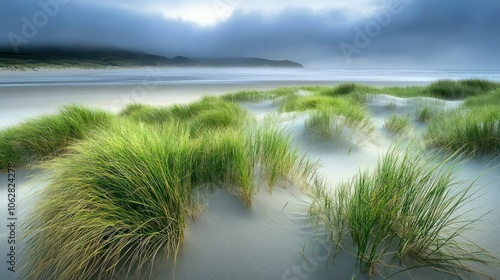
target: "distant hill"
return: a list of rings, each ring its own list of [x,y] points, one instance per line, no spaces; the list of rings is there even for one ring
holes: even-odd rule
[[[13,70],[20,69],[55,68],[91,68],[124,67],[159,66],[170,67],[293,67],[297,68],[304,67],[300,64],[289,60],[278,61],[259,58],[200,58],[194,59],[182,56],[178,56],[171,58],[143,53],[123,50],[83,49],[74,48],[66,49],[48,48],[50,49],[40,49],[17,54],[0,50],[0,69],[9,69]]]
[[[288,60],[284,60],[278,61],[259,58],[199,58],[195,60],[203,65],[207,65],[215,67],[231,67],[235,66],[242,67],[287,67],[302,68],[303,66],[299,63]]]

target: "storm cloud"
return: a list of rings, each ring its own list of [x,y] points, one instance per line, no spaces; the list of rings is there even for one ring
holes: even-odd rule
[[[309,66],[317,65],[342,68],[442,68],[499,69],[500,55],[500,0],[469,0],[415,0],[373,1],[369,12],[353,13],[352,9],[322,6],[286,6],[271,13],[263,9],[234,9],[227,18],[212,25],[203,26],[183,19],[168,18],[162,13],[130,8],[133,2],[126,0],[127,5],[99,4],[95,1],[86,2],[75,0],[42,0],[38,1],[2,0],[0,12],[0,46],[11,51],[28,51],[45,46],[74,46],[119,48],[169,56],[182,55],[192,57],[261,57],[273,59],[292,59]]]

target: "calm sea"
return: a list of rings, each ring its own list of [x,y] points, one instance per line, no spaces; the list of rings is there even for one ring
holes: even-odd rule
[[[355,70],[319,69],[246,68],[152,68],[84,70],[52,70],[13,72],[5,71],[0,73],[0,86],[31,86],[54,85],[100,85],[104,84],[111,85],[116,84],[129,85],[149,83],[162,84],[243,84],[269,82],[299,83],[304,82],[332,83],[346,81],[360,82],[376,84],[388,84],[393,83],[414,85],[424,84],[441,79],[464,79],[475,78],[500,81],[500,71],[454,70]]]

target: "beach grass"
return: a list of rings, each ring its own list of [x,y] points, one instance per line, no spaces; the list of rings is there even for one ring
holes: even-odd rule
[[[26,224],[26,242],[23,272],[29,277],[36,279],[71,279],[80,278],[87,279],[96,274],[100,278],[112,277],[115,269],[125,258],[141,267],[146,263],[156,258],[160,252],[174,253],[182,240],[187,214],[191,212],[190,193],[192,184],[190,174],[192,167],[189,160],[192,156],[188,144],[188,133],[179,127],[164,130],[160,133],[144,125],[128,122],[118,124],[94,134],[91,138],[71,146],[68,154],[37,166],[45,171],[46,181],[51,183],[38,195],[38,202]]]
[[[132,265],[139,272],[159,258],[175,257],[184,235],[187,219],[196,215],[200,208],[196,193],[206,189],[223,188],[238,196],[246,207],[250,207],[254,196],[264,181],[272,189],[280,178],[303,183],[312,171],[311,164],[291,146],[291,137],[285,129],[270,124],[250,125],[220,129],[213,126],[201,126],[194,138],[192,132],[192,120],[166,122],[154,125],[127,118],[115,118],[112,123],[104,128],[90,131],[84,140],[76,142],[66,148],[64,154],[49,161],[41,162],[33,167],[43,171],[38,180],[49,183],[43,190],[35,195],[38,201],[25,225],[22,274],[31,279],[69,279],[97,277],[101,279],[110,279],[124,263]],[[133,105],[132,110],[142,110],[143,105]],[[261,171],[260,177],[256,175],[256,169]],[[145,106],[149,111],[154,107]],[[192,117],[200,115],[193,112]]]
[[[245,90],[233,93],[229,93],[222,96],[221,97],[223,100],[233,102],[259,102],[267,100],[274,100],[283,97],[291,96],[295,95],[298,89],[291,87],[282,87],[267,91]]]
[[[114,119],[113,115],[102,110],[76,105],[69,105],[60,109],[58,114],[47,115],[31,119],[14,126],[9,127],[0,131],[0,170],[6,169],[9,163],[14,163],[18,166],[23,166],[35,161],[54,157],[64,152],[64,148],[78,140],[84,139],[89,131],[108,125]]]
[[[332,87],[317,86],[303,87],[303,89],[322,94],[326,96],[352,95],[361,94],[388,94],[394,96],[407,98],[424,96],[431,97],[449,99],[463,99],[470,96],[475,96],[485,94],[495,89],[500,88],[500,83],[479,79],[467,79],[465,80],[439,80],[434,82],[427,86],[387,87],[378,87],[349,82],[342,83],[336,86]]]
[[[325,139],[335,139],[340,137],[345,127],[349,127],[354,133],[358,133],[367,138],[371,137],[371,136],[374,131],[374,127],[365,110],[357,106],[347,106],[343,107],[336,107],[324,108],[310,112],[306,120],[305,125],[306,129],[315,133]]]
[[[404,115],[392,114],[385,122],[383,127],[392,133],[398,135],[402,135],[406,133],[411,129],[410,116],[408,115]]]
[[[187,221],[201,210],[196,192],[223,188],[238,196],[245,207],[251,207],[253,198],[264,182],[271,190],[282,180],[307,187],[316,174],[316,164],[312,163],[293,146],[293,137],[286,129],[275,123],[258,123],[236,103],[275,100],[281,112],[305,114],[305,129],[324,138],[337,138],[346,126],[368,138],[374,130],[365,104],[367,93],[387,93],[402,96],[424,95],[437,96],[441,91],[430,92],[429,87],[381,88],[346,83],[333,87],[306,87],[310,95],[297,95],[298,88],[281,88],[269,91],[244,91],[217,97],[205,97],[191,104],[159,107],[141,104],[130,104],[116,116],[106,112],[75,105],[63,108],[58,115],[45,116],[0,131],[0,164],[17,163],[31,163],[36,160],[49,160],[33,165],[43,171],[41,180],[50,184],[37,194],[38,202],[25,224],[22,273],[33,279],[65,279],[112,278],[125,262],[139,272],[162,257],[175,258],[183,239]],[[313,193],[313,203],[310,210],[311,217],[325,225],[332,245],[338,251],[341,247],[354,254],[360,269],[371,274],[380,268],[391,267],[408,259],[417,260],[417,267],[429,267],[455,274],[455,268],[472,272],[466,262],[484,263],[490,260],[485,251],[472,244],[462,244],[458,240],[466,227],[475,221],[455,215],[473,198],[472,184],[460,191],[455,181],[456,150],[471,155],[486,153],[499,155],[500,109],[491,101],[497,101],[498,91],[494,83],[470,81],[466,82],[446,81],[438,86],[474,89],[461,109],[437,113],[430,107],[423,107],[416,116],[428,123],[427,143],[449,150],[453,155],[436,164],[421,150],[406,150],[401,154],[396,146],[381,158],[374,172],[361,172],[351,181],[339,185],[333,193],[325,192],[326,184],[322,182]],[[399,134],[409,130],[411,117],[393,115],[384,126],[390,131]]]
[[[318,135],[322,138],[327,138],[334,139],[340,136],[346,126],[357,132],[369,137],[374,130],[374,127],[370,120],[365,106],[351,99],[344,97],[332,97],[318,94],[303,96],[291,96],[283,101],[280,108],[280,112],[303,112],[307,113],[305,125],[306,129]]]
[[[224,100],[234,102],[259,102],[267,100],[272,100],[278,97],[278,95],[266,91],[248,90],[243,90],[245,91],[241,91],[233,93],[229,93],[222,96],[220,97]]]
[[[419,121],[424,122],[428,122],[435,114],[432,108],[428,106],[424,106],[426,107],[420,108],[417,112],[417,116]]]
[[[190,128],[193,136],[196,136],[204,130],[214,128],[212,129],[238,128],[251,119],[248,113],[235,103],[227,101],[223,98],[211,97],[204,97],[199,101],[186,105],[156,106],[140,104],[130,104],[120,112],[120,116],[133,120],[149,124],[162,125],[169,122],[181,122],[187,124]]]
[[[488,106],[495,105],[500,107],[500,86],[498,89],[494,90],[491,91],[486,94],[477,96],[472,96],[465,99],[465,101],[464,105],[469,108],[473,107]]]
[[[461,150],[470,156],[483,155],[500,156],[500,106],[496,105],[483,105],[481,106],[472,106],[469,108],[460,108],[450,112],[446,112],[430,121],[428,125],[428,130],[425,136],[430,146],[436,146],[452,152]]]
[[[495,261],[486,251],[462,238],[463,234],[477,219],[468,218],[458,213],[475,197],[472,183],[464,188],[459,188],[455,179],[457,166],[461,163],[453,157],[437,160],[426,155],[423,149],[413,149],[409,148],[401,152],[396,145],[380,159],[374,171],[361,171],[351,180],[337,186],[333,192],[317,191],[309,213],[314,221],[321,223],[325,226],[332,248],[337,252],[341,249],[353,254],[357,261],[357,267],[363,272],[373,275],[376,271],[383,272],[387,268],[401,265],[403,271],[413,268],[427,267],[453,274],[459,270],[478,273],[469,266],[473,263],[487,263]],[[408,258],[417,263],[409,266],[403,266]]]
[[[440,98],[449,99],[463,99],[470,96],[475,96],[485,94],[494,89],[500,87],[500,84],[498,83],[485,80],[475,79],[466,79],[457,81],[453,80],[442,80],[434,82],[429,85],[427,89],[432,96]]]
[[[447,110],[444,101],[443,101],[439,99],[434,99],[436,100],[419,100],[415,102],[416,107],[416,111],[415,113],[417,120],[418,120],[423,123],[427,123],[433,118],[439,115]]]

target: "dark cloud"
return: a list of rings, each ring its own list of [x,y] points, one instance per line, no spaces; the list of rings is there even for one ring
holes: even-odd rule
[[[257,56],[276,59],[292,59],[311,65],[318,62],[330,67],[429,68],[500,68],[500,30],[500,1],[494,0],[469,1],[465,0],[403,0],[391,10],[385,1],[379,11],[369,16],[352,18],[341,10],[326,10],[316,11],[291,7],[275,15],[267,15],[261,12],[235,12],[230,18],[212,27],[202,27],[186,22],[166,19],[159,14],[137,13],[127,9],[87,5],[67,0],[41,0],[42,3],[52,3],[51,10],[44,11],[37,1],[3,0],[0,11],[0,44],[12,49],[10,41],[15,41],[21,51],[45,45],[116,47],[133,50],[139,50],[168,56],[181,55],[197,57]]]

